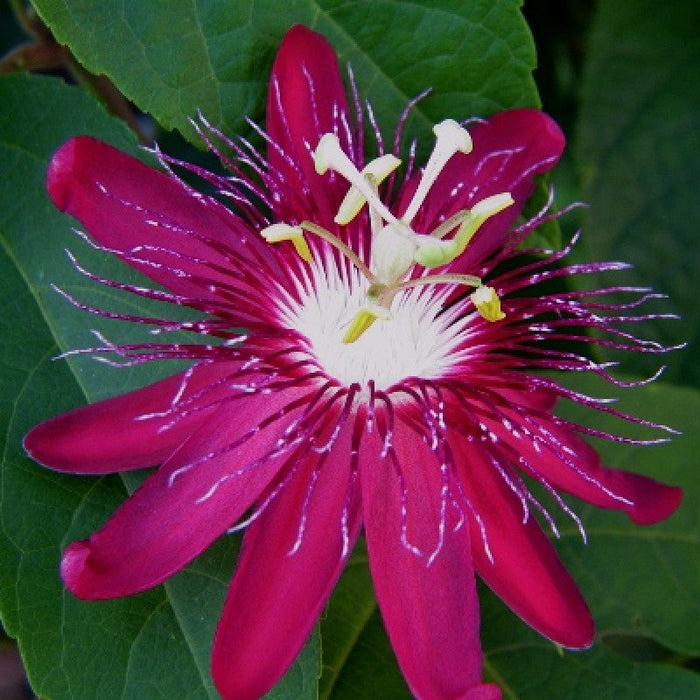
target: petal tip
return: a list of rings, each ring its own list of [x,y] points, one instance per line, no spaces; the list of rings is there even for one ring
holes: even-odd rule
[[[291,45],[296,45],[301,44],[308,45],[316,43],[321,43],[325,49],[326,45],[335,55],[335,52],[325,38],[320,33],[316,32],[303,24],[294,24],[284,35],[278,54]]]
[[[658,523],[670,517],[678,509],[683,497],[683,489],[677,486],[671,486],[652,481],[653,493],[650,498],[642,500],[628,510],[628,514],[632,521],[640,525],[650,525]]]
[[[595,628],[592,616],[581,622],[580,628],[562,636],[562,640],[558,644],[566,649],[580,651],[584,651],[592,647],[595,639]]]
[[[83,599],[91,599],[100,597],[93,594],[84,586],[84,574],[87,568],[87,561],[91,553],[91,549],[87,541],[77,541],[69,545],[65,550],[63,554],[60,566],[60,570],[61,576],[67,588],[77,597]]]
[[[490,683],[483,684],[469,690],[462,700],[502,700],[502,693],[500,688],[496,684]]]
[[[569,603],[570,607],[556,618],[552,618],[542,626],[533,626],[536,630],[555,644],[568,650],[583,651],[592,647],[595,639],[595,623],[588,607],[582,596],[576,590],[576,596],[570,598]]]
[[[76,159],[76,150],[78,149],[81,138],[86,137],[78,137],[70,139],[66,142],[55,152],[50,161],[47,169],[46,180],[46,187],[52,201],[59,210],[64,211],[68,208],[70,196],[67,179],[67,174],[71,172]]]
[[[584,651],[589,649],[593,646],[595,639],[595,623],[584,601],[583,606],[575,605],[580,609],[571,612],[567,619],[551,620],[543,624],[535,624],[526,620],[528,624],[540,634],[558,647],[573,651]]]
[[[39,458],[36,456],[38,451],[37,438],[37,433],[39,426],[35,426],[23,437],[22,444],[24,450],[31,459],[41,463]]]
[[[68,413],[49,419],[35,426],[24,436],[23,443],[24,450],[31,459],[44,467],[57,471],[80,473],[79,469],[75,468],[72,462],[70,453],[66,449],[67,440],[64,438],[69,437],[68,429],[70,418],[75,412]]]
[[[57,444],[57,438],[55,426],[59,419],[55,418],[43,422],[31,429],[23,438],[23,447],[29,458],[46,468],[57,470],[63,470],[64,465],[57,450],[55,448]],[[65,469],[65,471],[70,471],[70,469]]]
[[[96,138],[88,136],[77,136],[71,138],[61,145],[51,158],[47,167],[46,180],[46,187],[49,195],[54,204],[60,211],[71,213],[70,209],[74,196],[74,191],[76,186],[90,169],[86,169],[86,164],[97,163],[105,174],[110,169],[106,159],[112,152],[119,153],[117,150]]]
[[[492,126],[496,126],[506,132],[516,133],[528,135],[532,142],[537,144],[537,148],[544,159],[542,168],[539,172],[545,172],[553,168],[566,147],[566,138],[562,130],[556,121],[543,111],[532,108],[517,108],[498,113],[490,117],[488,121]]]

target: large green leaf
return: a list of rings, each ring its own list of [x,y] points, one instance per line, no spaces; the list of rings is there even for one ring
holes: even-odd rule
[[[342,65],[350,61],[363,96],[371,100],[385,130],[391,129],[410,98],[431,87],[436,95],[424,101],[415,112],[417,125],[424,134],[435,119],[490,114],[506,107],[538,105],[537,93],[530,75],[535,61],[532,39],[520,13],[518,0],[434,3],[429,0],[410,2],[399,0],[344,2],[340,0],[243,0],[236,2],[130,0],[119,4],[89,0],[34,0],[35,7],[61,43],[67,44],[87,70],[108,75],[123,93],[166,128],[176,128],[192,136],[187,120],[201,110],[209,120],[232,133],[241,132],[245,115],[260,119],[269,70],[282,35],[294,23],[304,23],[325,35],[338,51]]]
[[[48,286],[52,280],[64,279],[64,287],[107,306],[126,303],[107,290],[97,289],[72,270],[62,249],[67,246],[89,259],[89,252],[70,231],[70,220],[52,209],[42,185],[48,158],[63,140],[76,132],[97,135],[127,150],[135,151],[134,140],[125,127],[109,117],[86,95],[53,79],[11,75],[0,80],[0,160],[3,164],[3,187],[0,191],[0,380],[0,415],[4,461],[0,486],[0,610],[5,630],[18,639],[34,690],[50,700],[100,698],[217,698],[208,672],[211,641],[236,553],[236,539],[224,538],[178,576],[155,590],[124,600],[96,603],[79,602],[64,590],[58,575],[59,551],[71,540],[86,536],[106,519],[127,496],[125,483],[117,477],[97,479],[56,475],[33,464],[21,450],[22,436],[38,421],[97,397],[121,392],[162,373],[165,368],[152,367],[141,372],[121,371],[77,360],[55,362],[51,359],[63,349],[93,343],[87,328],[96,326],[109,333],[116,325],[97,323],[73,309]],[[272,695],[276,697],[314,698],[320,662],[318,639],[314,639]],[[127,279],[128,273],[106,255],[92,255],[89,266],[109,276]]]
[[[578,129],[578,154],[585,174],[584,198],[592,205],[586,216],[589,251],[596,258],[628,260],[636,265],[626,280],[670,294],[671,301],[658,308],[682,313],[683,323],[649,322],[642,325],[641,332],[670,343],[700,340],[700,308],[695,299],[700,254],[697,242],[697,222],[700,218],[700,199],[697,195],[697,183],[700,176],[700,94],[696,81],[700,70],[700,45],[696,39],[700,20],[700,4],[692,0],[667,3],[662,6],[652,0],[603,0],[599,6],[590,42]],[[689,352],[667,377],[676,382],[700,384],[700,370],[694,354]],[[635,366],[644,373],[655,366],[654,358],[636,359]]]

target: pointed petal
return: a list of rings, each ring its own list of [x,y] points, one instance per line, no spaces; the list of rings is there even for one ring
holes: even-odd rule
[[[534,176],[547,172],[557,163],[565,145],[565,139],[558,125],[544,113],[530,109],[517,109],[496,114],[486,121],[468,127],[473,143],[473,151],[466,155],[458,154],[450,160],[431,189],[414,223],[415,230],[429,233],[444,219],[465,208],[470,208],[488,196],[509,192],[516,203],[486,221],[470,241],[464,254],[450,267],[451,271],[474,272],[488,255],[502,246],[514,223],[534,189]],[[402,192],[398,210],[402,211],[410,199],[416,180],[414,176],[406,192]]]
[[[403,489],[391,458],[380,458],[381,446],[373,435],[374,451],[364,444],[360,469],[365,527],[371,571],[378,602],[388,634],[405,678],[414,695],[425,700],[471,697],[499,697],[497,689],[482,684],[482,655],[479,638],[479,613],[468,531],[465,521],[457,530],[452,518],[447,518],[442,545],[431,563],[427,559],[435,550],[439,541],[442,482],[439,460],[417,434],[397,419],[392,436],[392,441],[405,481]],[[407,543],[402,541],[402,521],[405,517]],[[409,545],[418,547],[425,554],[421,557],[409,549]]]
[[[302,464],[258,519],[247,529],[241,554],[215,637],[212,659],[212,674],[218,690],[226,700],[254,700],[264,695],[278,680],[294,660],[310,634],[341,571],[360,528],[359,488],[350,489],[350,429],[344,426],[326,461],[316,474],[320,455],[307,451]],[[348,538],[345,553],[341,524],[345,512]]]
[[[78,598],[101,599],[128,595],[157,585],[183,567],[237,520],[253,503],[283,465],[290,452],[278,453],[279,439],[298,412],[293,411],[261,428],[261,421],[277,412],[299,397],[297,390],[284,390],[266,394],[251,394],[221,408],[196,432],[119,508],[103,528],[87,539],[71,544],[64,553],[61,572],[67,586]]]
[[[332,179],[330,175],[320,176],[316,173],[312,153],[324,133],[337,133],[344,151],[348,152],[347,118],[347,103],[335,52],[328,42],[319,34],[297,24],[287,32],[279,49],[271,75],[267,108],[267,132],[276,145],[284,151],[284,156],[274,145],[268,148],[270,171],[277,185],[289,194],[273,204],[278,219],[296,222],[312,217],[315,223],[334,230],[333,218],[349,186],[340,178]],[[313,203],[309,202],[306,193],[310,193]]]
[[[173,178],[152,168],[104,143],[89,137],[77,137],[66,142],[53,156],[47,172],[47,189],[55,205],[81,222],[89,234],[101,245],[126,257],[126,261],[154,280],[176,293],[204,299],[217,298],[209,285],[231,283],[231,277],[213,268],[214,263],[228,269],[231,265],[226,252],[247,256],[246,246],[257,246],[263,252],[264,246],[242,221],[222,205],[187,188]]]
[[[532,516],[523,524],[524,514],[521,502],[486,458],[479,447],[453,434],[451,441],[457,460],[463,488],[474,510],[481,518],[493,561],[489,560],[485,550],[482,531],[473,514],[468,510],[472,550],[477,572],[497,595],[528,624],[549,639],[567,648],[587,648],[592,643],[594,631],[593,621],[587,606],[574,581],[562,565],[552,545]]]
[[[229,375],[235,375],[238,364],[217,362],[213,364],[200,364],[189,370],[135,391],[91,405],[84,406],[44,422],[30,431],[25,438],[24,447],[33,459],[52,469],[79,474],[101,474],[151,466],[161,463],[211,415],[211,409],[198,410],[219,398],[224,389],[205,391],[211,385]],[[187,415],[173,424],[177,412],[169,412],[175,402],[187,405]]]
[[[679,487],[668,486],[643,475],[604,467],[596,451],[578,435],[566,428],[556,425],[553,420],[537,419],[538,428],[537,435],[556,445],[554,450],[544,448],[542,440],[536,445],[531,436],[533,428],[530,424],[524,427],[522,419],[513,410],[503,409],[509,422],[508,427],[497,421],[486,421],[499,438],[513,449],[513,454],[519,456],[519,466],[531,476],[535,471],[544,476],[551,485],[598,507],[624,511],[636,524],[653,524],[670,516],[679,505],[682,497],[682,491]]]

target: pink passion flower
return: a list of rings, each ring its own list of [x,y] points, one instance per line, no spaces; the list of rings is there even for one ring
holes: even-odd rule
[[[639,475],[605,468],[581,434],[635,441],[571,423],[552,414],[558,399],[574,401],[645,425],[649,423],[618,413],[605,402],[573,392],[538,370],[592,371],[614,381],[606,368],[573,349],[590,343],[655,353],[666,349],[617,328],[652,293],[627,287],[561,292],[541,285],[565,276],[621,269],[621,263],[558,265],[568,251],[525,250],[520,244],[550,213],[517,222],[536,176],[551,169],[563,151],[564,137],[548,116],[533,110],[512,110],[468,126],[449,120],[435,126],[435,146],[423,170],[409,162],[397,176],[401,122],[389,154],[375,125],[377,159],[366,160],[358,97],[351,118],[335,54],[322,37],[299,25],[287,33],[274,64],[267,105],[266,157],[244,140],[232,141],[202,120],[199,133],[232,173],[226,178],[159,154],[165,174],[88,137],[74,138],[59,149],[48,166],[48,191],[56,206],[81,221],[93,246],[115,255],[163,287],[155,289],[110,281],[74,265],[86,276],[109,287],[195,310],[199,318],[185,322],[100,311],[65,295],[74,304],[96,314],[151,325],[161,334],[182,329],[205,337],[205,342],[109,344],[89,352],[112,353],[126,366],[165,358],[192,359],[190,369],[155,384],[49,420],[31,431],[24,442],[30,455],[43,465],[64,472],[95,475],[161,465],[98,532],[66,548],[60,570],[69,591],[88,600],[126,596],[157,585],[184,567],[222,533],[246,526],[242,549],[214,641],[211,673],[225,699],[261,697],[282,676],[307,640],[363,528],[379,607],[404,677],[418,699],[499,699],[499,688],[483,682],[475,572],[527,623],[560,646],[581,649],[593,643],[593,624],[588,608],[533,514],[537,511],[557,534],[553,519],[528,488],[523,476],[539,484],[580,527],[559,489],[596,506],[624,511],[636,524],[654,523],[671,515],[682,492]],[[184,166],[234,203],[235,211],[184,184],[171,170]],[[631,294],[631,302],[604,301],[612,293]]]

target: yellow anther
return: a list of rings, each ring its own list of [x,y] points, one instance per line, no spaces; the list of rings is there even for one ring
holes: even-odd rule
[[[488,286],[482,286],[469,296],[481,316],[486,320],[490,322],[494,322],[502,320],[506,315],[501,309],[500,299],[494,289]]]
[[[514,204],[514,200],[509,192],[503,192],[485,198],[473,206],[470,211],[469,216],[461,225],[455,237],[456,240],[460,240],[461,250],[463,252],[469,242],[481,225],[488,219]]]
[[[391,316],[390,310],[377,304],[369,304],[358,311],[352,321],[346,333],[342,339],[342,342],[348,344],[356,341],[379,318],[383,320],[389,320]]]
[[[261,230],[260,234],[268,243],[277,243],[283,241],[291,241],[297,254],[305,261],[309,263],[312,261],[312,254],[304,237],[302,228],[282,223],[276,223]]]
[[[375,188],[401,164],[400,160],[391,154],[387,154],[373,160],[364,167],[360,174],[365,178],[369,184]],[[338,212],[334,220],[338,225],[344,225],[350,222],[359,212],[368,200],[355,186],[351,186],[339,208]]]
[[[469,215],[460,226],[457,232],[452,240],[458,245],[455,251],[455,258],[462,254],[473,237],[478,230],[486,220],[502,211],[513,204],[514,201],[510,193],[504,192],[486,198],[480,201],[470,209]]]

